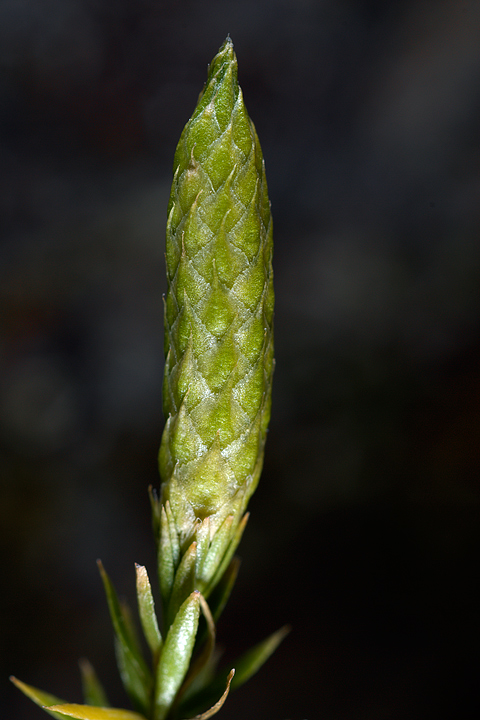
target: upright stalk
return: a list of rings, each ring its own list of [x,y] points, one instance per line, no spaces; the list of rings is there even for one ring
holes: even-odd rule
[[[84,720],[206,720],[220,710],[231,688],[240,686],[262,665],[286,634],[283,628],[241,656],[232,668],[216,670],[216,624],[236,580],[239,564],[234,555],[249,517],[245,510],[261,474],[270,411],[273,368],[273,317],[272,224],[263,157],[255,128],[247,113],[237,78],[237,62],[231,39],[227,38],[209,67],[207,81],[195,109],[182,134],[176,150],[166,232],[166,259],[168,290],[165,302],[165,364],[163,402],[166,421],[159,454],[161,493],[150,491],[154,532],[159,556],[157,565],[162,614],[157,618],[154,595],[146,568],[136,565],[136,583],[139,618],[150,656],[146,661],[126,604],[120,602],[106,570],[99,564],[114,630],[116,655],[121,677],[134,711],[112,708],[93,668],[86,661],[81,665],[85,705],[71,704],[13,678],[15,685],[54,717]]]

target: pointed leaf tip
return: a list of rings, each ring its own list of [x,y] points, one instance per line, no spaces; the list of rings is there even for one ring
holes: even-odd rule
[[[285,625],[249,650],[236,662],[236,674],[232,685],[232,689],[236,689],[242,685],[255,674],[273,653],[282,641],[291,630],[290,626]]]
[[[136,563],[136,578],[137,596],[140,618],[144,635],[154,658],[158,658],[162,645],[162,640],[155,611],[155,606],[151,587],[146,568]]]
[[[64,703],[64,701],[51,694],[29,685],[19,680],[12,675],[10,679],[13,684],[30,699],[55,718],[61,718],[65,717],[64,715],[50,710],[50,707],[53,706]]]
[[[104,586],[116,641],[117,661],[124,686],[132,702],[137,709],[147,714],[150,701],[149,699],[153,681],[150,671],[144,659],[133,630],[129,615],[125,606],[121,605],[110,579],[103,567],[102,562],[97,561]]]

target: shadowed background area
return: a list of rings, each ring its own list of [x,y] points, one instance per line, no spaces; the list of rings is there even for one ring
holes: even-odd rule
[[[229,0],[4,0],[0,6],[1,189],[0,322],[0,538],[3,563],[0,625],[2,718],[34,720],[43,714],[6,681],[9,673],[71,701],[81,701],[77,659],[90,658],[116,706],[127,704],[115,670],[112,634],[95,561],[100,556],[120,593],[134,601],[134,560],[155,571],[147,486],[158,486],[156,459],[162,428],[164,231],[174,149],[206,77],[206,67],[229,32],[239,59],[239,80],[265,154],[275,228],[277,370],[264,476],[251,503],[252,516],[240,549],[243,562],[238,585],[218,627],[226,662],[287,621],[294,629],[262,671],[226,703],[221,718],[261,720],[404,720],[478,717],[478,576],[480,473],[480,2],[473,0]]]

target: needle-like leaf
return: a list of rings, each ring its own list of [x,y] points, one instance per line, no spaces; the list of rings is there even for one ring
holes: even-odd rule
[[[11,675],[10,679],[12,683],[36,704],[43,708],[46,712],[55,718],[66,718],[65,714],[64,714],[50,710],[50,706],[55,706],[64,702],[54,695],[51,694],[29,685],[19,680],[15,677]]]
[[[200,608],[200,593],[194,591],[181,606],[168,632],[158,665],[154,701],[154,720],[164,720],[168,713],[182,684],[187,672],[195,641],[196,634],[198,627]]]
[[[149,710],[150,702],[150,697],[153,681],[152,676],[141,654],[135,637],[132,632],[129,618],[120,604],[116,592],[110,579],[104,569],[102,563],[97,561],[104,586],[111,618],[115,633],[115,646],[117,657],[117,661],[124,686],[136,709],[147,715]]]
[[[159,630],[152,591],[146,568],[136,564],[136,577],[137,595],[140,618],[144,634],[155,661],[158,657],[162,644],[162,638]]]

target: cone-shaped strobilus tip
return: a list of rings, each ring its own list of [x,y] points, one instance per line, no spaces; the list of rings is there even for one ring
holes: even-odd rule
[[[205,593],[214,586],[219,564],[240,538],[242,516],[259,480],[270,413],[273,366],[273,319],[272,224],[263,157],[255,128],[249,117],[237,79],[237,62],[232,43],[228,37],[209,67],[207,82],[192,116],[183,131],[174,157],[174,176],[168,211],[166,250],[168,289],[165,305],[165,341],[164,412],[167,419],[161,443],[159,462],[162,483],[161,500],[164,507],[163,544],[175,534],[179,543],[176,563],[195,540],[196,566],[195,588]],[[164,586],[168,595],[171,591],[172,579]]]

